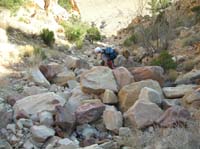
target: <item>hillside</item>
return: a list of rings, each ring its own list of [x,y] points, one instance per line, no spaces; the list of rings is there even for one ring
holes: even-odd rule
[[[167,0],[159,1],[130,1],[100,1],[46,0],[42,1],[36,0],[23,1],[4,0],[0,2],[0,124],[0,149],[135,149],[200,149],[199,115],[200,85],[200,4],[200,0],[183,0],[171,1]],[[101,66],[101,56],[94,53],[95,47],[105,47],[108,46],[113,47],[119,54],[114,61],[115,68],[111,69],[106,66]],[[140,9],[144,10],[143,14]]]

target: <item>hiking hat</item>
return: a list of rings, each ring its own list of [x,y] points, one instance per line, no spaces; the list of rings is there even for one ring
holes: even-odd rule
[[[95,53],[99,53],[103,51],[100,47],[96,47],[94,50]]]

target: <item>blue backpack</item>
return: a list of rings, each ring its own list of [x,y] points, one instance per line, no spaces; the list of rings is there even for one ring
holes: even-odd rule
[[[109,58],[110,60],[114,60],[117,56],[118,54],[113,48],[109,47],[108,46],[105,50],[104,48],[104,54],[106,54]]]

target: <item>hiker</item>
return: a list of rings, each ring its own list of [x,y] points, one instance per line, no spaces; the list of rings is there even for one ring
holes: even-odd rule
[[[102,63],[100,63],[104,66],[107,66],[111,68],[112,70],[114,67],[114,60],[117,56],[118,54],[116,50],[110,47],[103,48],[97,47],[96,47],[94,51],[96,54],[101,54]]]

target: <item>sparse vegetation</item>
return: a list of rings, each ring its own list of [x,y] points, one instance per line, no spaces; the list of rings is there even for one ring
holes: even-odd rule
[[[55,41],[54,34],[54,32],[49,30],[50,29],[43,29],[40,35],[46,45],[47,43],[48,46],[52,46]]]
[[[101,40],[101,35],[97,27],[93,26],[91,27],[88,29],[87,28],[86,35],[86,39],[93,43],[93,41],[96,41]]]
[[[58,0],[58,4],[64,8],[68,11],[70,11],[72,8],[72,4],[71,6],[70,0]]]
[[[163,51],[162,51],[158,57],[152,60],[151,65],[157,65],[163,67],[165,70],[174,69],[177,67],[177,64],[173,61],[172,56],[173,55],[171,55],[165,50]]]
[[[0,2],[0,6],[3,7],[4,7],[13,11],[15,11],[23,4],[24,0],[1,0]]]
[[[169,70],[167,75],[169,80],[171,81],[175,81],[176,80],[178,76],[178,72],[176,71],[177,70],[171,69]]]
[[[127,47],[132,45],[133,44],[137,43],[138,39],[137,35],[135,34],[131,35],[130,37],[126,38],[124,42],[123,43],[124,46],[128,46]]]

